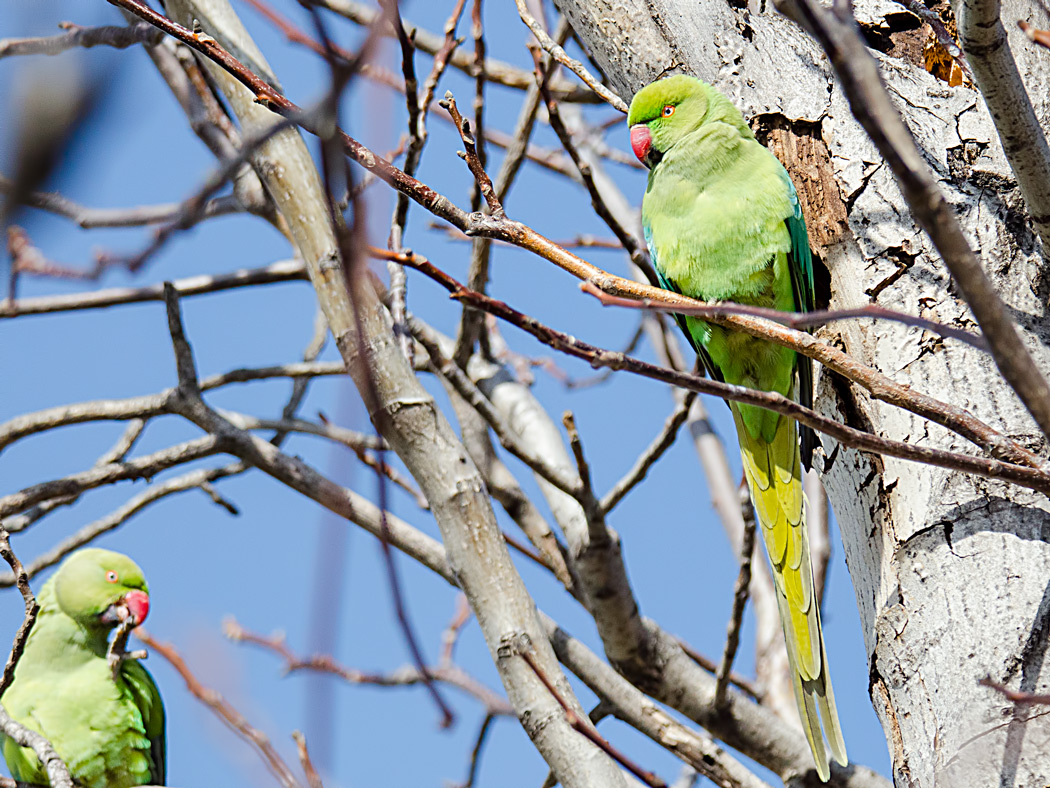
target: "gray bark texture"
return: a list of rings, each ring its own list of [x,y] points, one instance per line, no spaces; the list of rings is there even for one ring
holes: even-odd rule
[[[1017,705],[978,682],[985,678],[1022,692],[1048,692],[1050,668],[1046,655],[1050,618],[1050,503],[1038,493],[937,468],[847,450],[824,437],[824,481],[840,528],[869,653],[870,695],[886,734],[898,786],[1046,786],[1050,781],[1050,720],[1044,707]],[[926,235],[919,230],[888,166],[854,118],[822,50],[800,28],[768,7],[717,0],[555,0],[591,56],[623,99],[664,72],[685,71],[706,80],[728,95],[757,126],[790,170],[804,204],[813,248],[830,272],[830,308],[848,308],[874,303],[972,330],[976,324]],[[984,99],[970,83],[952,87],[923,69],[921,48],[930,35],[896,3],[865,0],[854,11],[870,40],[880,39],[886,52],[874,51],[888,89],[1041,369],[1050,367],[1046,306],[1050,288],[1043,251]],[[1037,453],[1046,451],[1042,434],[985,353],[893,322],[857,320],[837,323],[820,331],[854,357],[898,381],[962,407]],[[911,414],[871,399],[839,377],[819,375],[818,408],[851,425],[926,446],[976,453],[963,438]],[[1009,44],[1041,128],[1046,128],[1050,99],[1050,53],[1032,46],[1016,28],[1017,18],[1045,27],[1026,4],[1006,2],[1001,13]]]

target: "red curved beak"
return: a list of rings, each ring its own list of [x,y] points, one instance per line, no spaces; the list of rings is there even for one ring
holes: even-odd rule
[[[637,124],[630,129],[630,140],[632,149],[637,158],[644,164],[650,148],[652,144],[652,139],[650,129],[645,124]]]
[[[132,590],[127,593],[123,599],[123,604],[136,625],[142,624],[148,615],[150,604],[149,596],[144,591],[138,590]]]

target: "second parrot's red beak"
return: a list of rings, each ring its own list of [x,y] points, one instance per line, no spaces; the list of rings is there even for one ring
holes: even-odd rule
[[[148,615],[150,604],[149,595],[140,590],[134,590],[125,595],[123,602],[129,614],[137,625],[142,624]]]
[[[650,130],[647,125],[641,124],[636,124],[630,128],[630,140],[632,149],[637,158],[644,164],[648,165],[646,160],[652,143],[652,138]]]
[[[108,607],[101,615],[102,622],[106,624],[117,624],[131,618],[136,626],[142,624],[148,615],[150,604],[149,596],[146,592],[139,590],[131,590],[122,599]]]

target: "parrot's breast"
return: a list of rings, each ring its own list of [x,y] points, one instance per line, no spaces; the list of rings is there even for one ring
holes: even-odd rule
[[[141,716],[120,685],[114,681],[105,660],[101,658],[73,672],[14,683],[3,699],[12,717],[47,737],[70,769],[78,784],[86,788],[127,788],[151,783],[150,741],[145,734]],[[47,775],[32,751],[21,748],[6,739],[3,744],[4,754],[16,780],[47,785]],[[20,749],[25,757],[12,757]]]

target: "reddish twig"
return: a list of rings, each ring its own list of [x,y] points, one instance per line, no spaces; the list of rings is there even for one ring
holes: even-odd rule
[[[452,93],[448,91],[440,105],[447,110],[458,130],[463,143],[466,149],[461,156],[466,162],[489,208],[491,215],[496,218],[504,217],[504,210],[492,182],[478,156],[476,141],[471,131],[469,122],[462,117]]]
[[[308,783],[309,788],[323,788],[323,783],[311,759],[307,746],[305,736],[298,730],[292,732],[292,738],[296,742],[299,759]]]
[[[285,672],[312,671],[334,675],[349,683],[385,687],[404,687],[422,685],[426,686],[429,681],[437,681],[459,689],[482,703],[490,713],[502,716],[513,715],[514,711],[505,699],[476,680],[456,665],[446,664],[425,667],[422,671],[410,666],[388,673],[370,673],[343,665],[329,655],[299,656],[289,648],[282,634],[267,636],[245,630],[233,618],[223,622],[223,632],[229,640],[251,644],[276,654],[283,659]]]
[[[1046,48],[1050,48],[1050,31],[1037,29],[1024,21],[1018,21],[1018,26],[1031,41]]]
[[[1029,692],[1017,691],[1011,689],[999,683],[994,681],[989,676],[978,681],[978,685],[988,687],[998,692],[1008,700],[1019,705],[1050,705],[1050,694],[1037,694]]]
[[[591,345],[547,326],[499,301],[470,290],[418,255],[414,255],[404,263],[422,272],[449,290],[453,298],[465,302],[515,325],[549,346],[567,354],[587,361],[593,366],[628,371],[684,388],[738,402],[755,405],[784,414],[833,438],[845,446],[1010,482],[1028,488],[1050,493],[1050,473],[1044,470],[995,459],[978,458],[889,439],[841,424],[778,394],[748,389],[661,367]]]
[[[539,666],[528,649],[520,651],[521,656],[548,691],[561,707],[570,726],[577,731],[615,760],[622,766],[652,788],[667,788],[666,782],[653,773],[642,768],[618,750],[596,731],[590,721],[585,722],[572,708]]]
[[[269,770],[285,788],[302,788],[292,771],[273,747],[267,735],[250,724],[245,717],[230,704],[216,691],[204,686],[186,664],[173,645],[155,640],[149,632],[139,627],[136,634],[141,641],[171,664],[183,679],[190,693],[206,706],[232,731],[256,750]]]
[[[604,292],[588,280],[580,284],[580,290],[597,298],[603,305],[687,315],[708,319],[719,318],[734,315],[757,317],[773,321],[792,328],[809,329],[846,319],[867,318],[888,320],[923,329],[944,338],[955,339],[987,353],[988,345],[982,336],[963,329],[958,329],[930,320],[872,304],[850,309],[832,310],[816,310],[808,312],[787,312],[769,308],[749,306],[725,302],[686,306],[674,306],[645,299],[641,300],[618,297]]]

